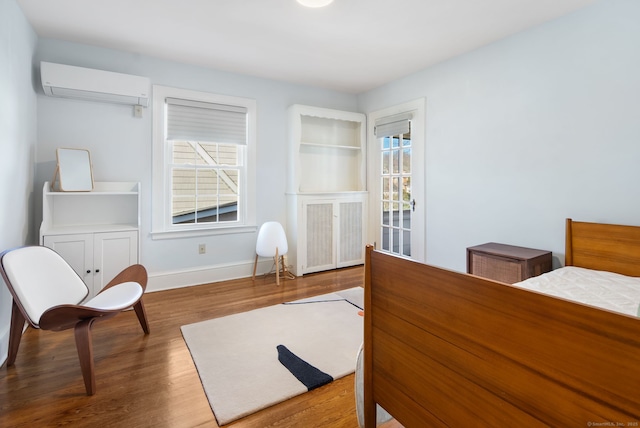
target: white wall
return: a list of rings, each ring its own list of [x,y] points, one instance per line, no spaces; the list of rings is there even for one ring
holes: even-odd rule
[[[132,107],[46,97],[39,88],[38,101],[38,167],[36,185],[38,223],[41,217],[41,195],[43,182],[51,179],[54,169],[56,147],[81,147],[91,150],[95,181],[140,181],[142,189],[142,211],[141,260],[150,272],[149,290],[184,283],[198,283],[251,275],[255,250],[256,233],[233,234],[192,238],[154,240],[150,238],[151,204],[151,178],[152,152],[151,130],[152,110],[147,108],[142,119],[132,117]],[[357,98],[353,95],[228,73],[121,52],[49,39],[39,39],[34,65],[46,61],[146,76],[155,84],[205,91],[220,94],[257,99],[257,225],[269,220],[286,221],[285,198],[286,172],[287,106],[298,103],[348,110],[356,109]],[[207,255],[198,255],[198,243],[206,243]]]
[[[563,259],[564,218],[570,216],[578,220],[639,224],[639,203],[635,184],[638,180],[640,121],[640,51],[637,47],[640,36],[640,2],[633,0],[604,0],[578,12],[358,96],[216,71],[138,55],[49,39],[38,39],[33,65],[42,60],[148,76],[152,83],[257,99],[258,105],[258,224],[273,219],[285,222],[286,138],[286,107],[295,103],[369,112],[421,97],[427,98],[426,173],[427,203],[427,262],[459,270],[465,269],[465,247],[485,242],[496,241],[553,250],[557,257]],[[37,81],[37,171],[32,198],[34,221],[23,223],[35,240],[40,220],[42,183],[52,177],[56,146],[86,147],[92,151],[96,180],[142,181],[142,260],[155,278],[172,273],[217,280],[214,271],[250,272],[256,234],[227,235],[195,239],[155,240],[150,239],[151,111],[147,109],[142,119],[134,118],[129,107],[44,97]],[[30,55],[35,36],[13,1],[3,0],[3,43],[10,44],[1,55],[11,55],[4,63],[15,69],[16,46],[25,45],[19,52]],[[12,179],[4,190],[13,202],[27,198]],[[208,255],[197,255],[197,245],[207,243]]]
[[[359,111],[370,112],[421,97],[427,100],[426,118],[427,262],[460,271],[466,270],[465,247],[492,241],[551,250],[557,258],[554,265],[564,264],[564,221],[567,216],[576,220],[640,225],[640,8],[640,0],[603,0],[592,6],[534,29],[503,40],[361,95],[359,99]]]
[[[0,168],[0,251],[25,244],[35,242],[34,237],[29,235],[33,221],[33,188],[34,160],[36,137],[36,96],[32,84],[31,58],[35,49],[37,37],[14,0],[0,0]],[[11,296],[0,278],[0,365],[6,360],[11,308]]]

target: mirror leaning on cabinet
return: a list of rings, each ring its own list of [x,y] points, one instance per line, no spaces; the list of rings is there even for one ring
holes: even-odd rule
[[[90,153],[87,149],[57,148],[56,153],[57,163],[50,189],[55,190],[68,192],[81,191],[92,191],[94,186]],[[56,190],[56,183],[58,183],[58,187]]]

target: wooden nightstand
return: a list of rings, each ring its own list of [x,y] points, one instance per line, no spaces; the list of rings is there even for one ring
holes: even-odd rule
[[[487,243],[482,245],[467,248],[467,273],[511,284],[552,270],[552,252],[497,243]]]

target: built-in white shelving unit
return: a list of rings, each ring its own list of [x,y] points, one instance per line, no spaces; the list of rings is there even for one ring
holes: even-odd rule
[[[70,264],[91,290],[90,297],[94,296],[116,275],[123,269],[139,262],[140,192],[140,184],[136,182],[94,182],[94,191],[82,192],[72,192],[52,191],[50,182],[45,182],[43,189],[43,218],[40,230],[40,244],[54,249]]]
[[[289,110],[289,173],[287,190],[288,216],[289,263],[295,275],[360,264],[364,262],[364,253],[367,205],[366,179],[366,119],[364,114],[294,104]]]

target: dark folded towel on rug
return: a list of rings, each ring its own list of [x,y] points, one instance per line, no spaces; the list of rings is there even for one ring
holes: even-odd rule
[[[333,377],[323,372],[300,358],[293,353],[284,345],[277,345],[278,355],[278,359],[299,381],[305,385],[309,391],[334,381]]]

